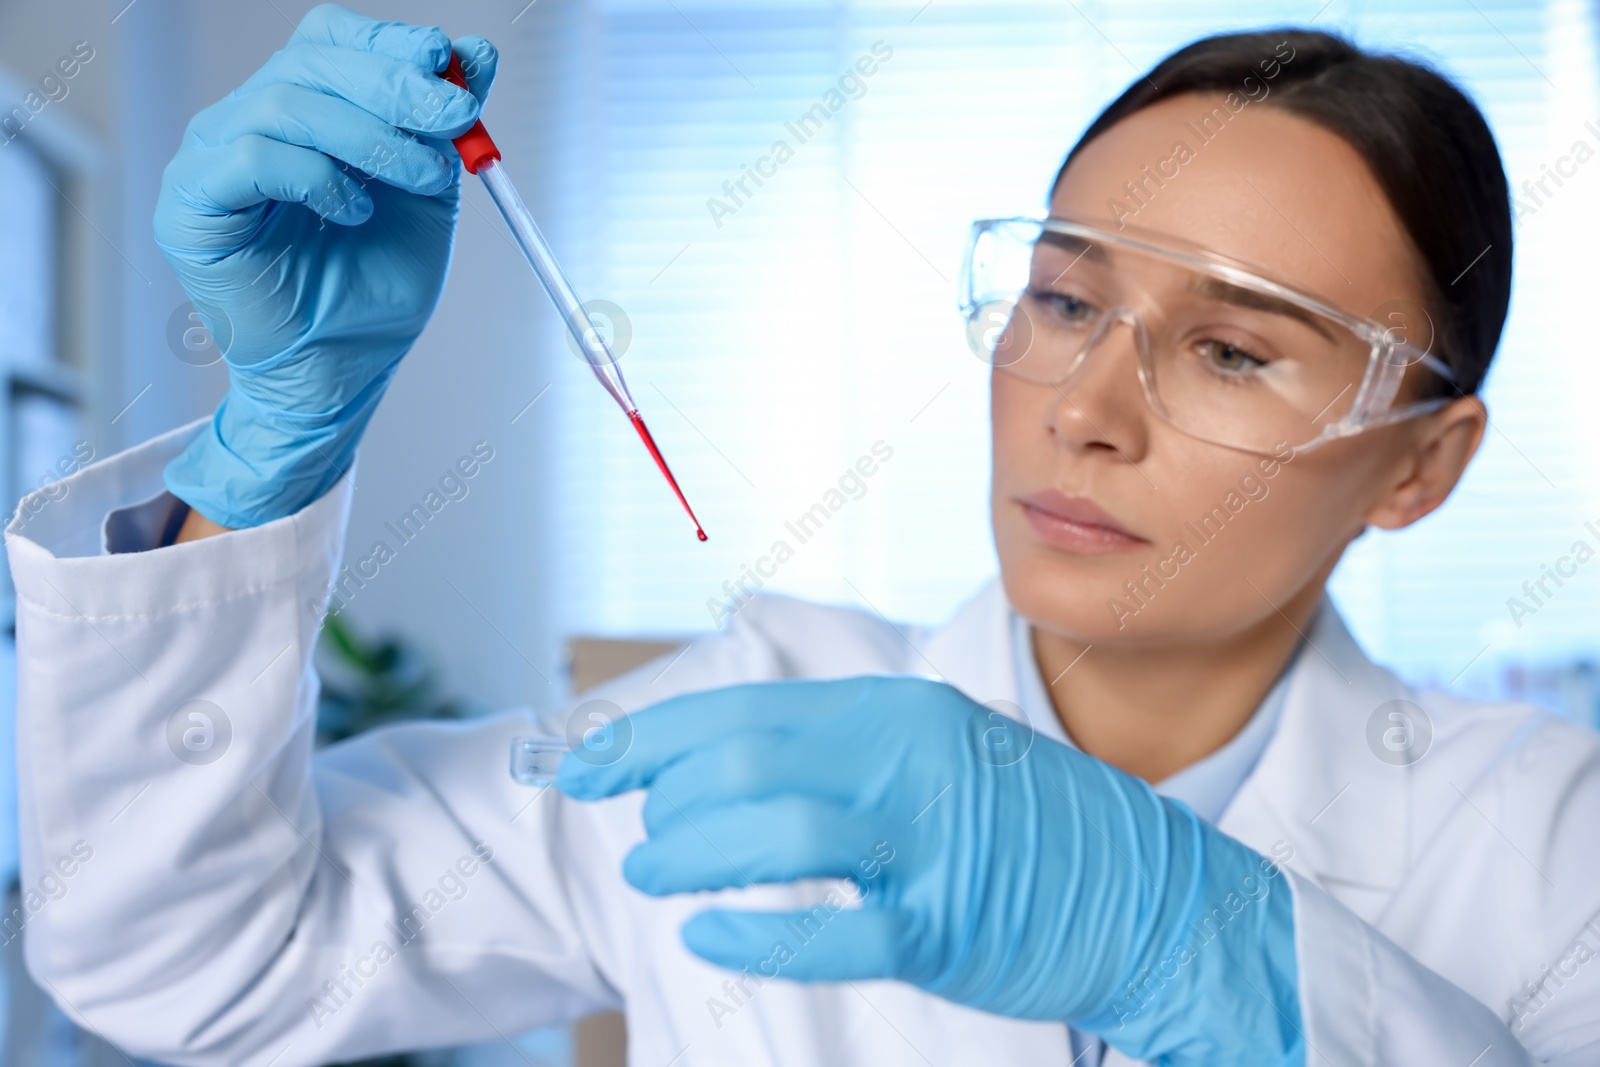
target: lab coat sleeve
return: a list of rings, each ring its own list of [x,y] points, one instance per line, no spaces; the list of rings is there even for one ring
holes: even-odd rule
[[[1538,1063],[1561,1067],[1600,1064],[1600,888],[1594,845],[1600,821],[1600,740],[1589,730],[1527,707],[1484,705],[1436,694],[1422,694],[1435,729],[1428,758],[1409,767],[1405,827],[1413,844],[1403,881],[1379,902],[1353,894],[1377,918],[1372,926],[1298,873],[1294,878],[1303,1008],[1309,1043],[1335,1063],[1456,1063],[1484,1067]]]
[[[1537,1062],[1490,1008],[1419,962],[1307,878],[1288,870],[1294,897],[1302,1015],[1308,1065],[1431,1063],[1483,1067],[1533,1067]]]
[[[13,520],[6,535],[17,598],[22,907],[4,920],[6,940],[23,935],[29,971],[76,1021],[133,1054],[181,1065],[315,1064],[393,1049],[497,1038],[613,1005],[618,995],[596,967],[585,935],[605,919],[588,880],[610,862],[599,856],[567,860],[563,843],[586,838],[591,810],[516,786],[505,772],[508,739],[531,725],[526,713],[378,731],[312,757],[318,685],[311,661],[327,590],[339,564],[352,478],[291,517],[195,542],[127,553],[106,550],[140,523],[125,510],[161,512],[161,469],[199,428],[197,423],[83,469]]]

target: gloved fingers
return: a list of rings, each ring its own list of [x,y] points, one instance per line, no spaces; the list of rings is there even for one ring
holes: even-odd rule
[[[448,62],[452,42],[440,28],[372,19],[335,4],[322,4],[310,10],[300,22],[290,42],[364,50],[421,65],[432,71],[442,71]]]
[[[593,800],[649,785],[666,767],[705,746],[742,732],[792,730],[860,702],[877,678],[859,678],[834,681],[786,681],[740,685],[674,697],[626,717],[627,746],[620,756],[603,764],[565,758],[557,775],[557,786],[576,799]]]
[[[422,65],[366,51],[300,42],[275,54],[234,92],[233,96],[245,96],[276,84],[298,85],[347,100],[391,125],[410,132],[448,138],[461,135],[477,119],[482,103],[470,92],[453,85]]]
[[[461,61],[463,74],[469,91],[482,102],[486,102],[497,71],[498,51],[490,41],[479,36],[467,36],[456,39],[451,47]]]
[[[847,907],[841,899],[828,898],[809,910],[781,913],[754,912],[717,909],[701,912],[684,923],[682,939],[691,952],[717,965],[768,979],[779,977],[804,981],[834,981],[900,978],[915,935],[908,915],[895,909]]]
[[[453,51],[460,59],[468,90],[481,101],[486,101],[495,75],[499,53],[492,43],[479,36],[466,36],[452,42],[440,28],[372,19],[335,4],[324,4],[312,9],[302,20],[291,42],[364,50],[417,64],[436,73],[444,70]]]
[[[297,85],[275,84],[243,97],[231,97],[197,116],[190,129],[206,145],[221,146],[253,134],[318,151],[342,161],[369,177],[378,179],[403,190],[422,195],[436,195],[453,184],[453,164],[444,155],[352,103]]]
[[[840,806],[804,797],[782,796],[756,802],[735,804],[693,815],[657,817],[659,828],[628,854],[623,865],[624,878],[638,890],[653,895],[789,882],[805,878],[851,876],[858,858],[874,855],[870,829]]]
[[[222,147],[190,150],[177,156],[167,170],[163,194],[180,197],[200,215],[227,215],[270,200],[303,204],[334,224],[356,225],[366,221],[374,210],[371,197],[326,154],[250,133]],[[157,241],[169,248],[187,247],[212,235],[172,233],[161,224],[176,217],[174,212],[157,209]]]
[[[872,784],[880,758],[892,759],[894,755],[852,750],[852,737],[819,723],[795,729],[739,732],[704,744],[662,768],[655,778],[646,806],[647,826],[652,808],[665,804],[664,797],[690,816],[741,801],[750,801],[785,794],[796,794],[843,803],[861,800]]]

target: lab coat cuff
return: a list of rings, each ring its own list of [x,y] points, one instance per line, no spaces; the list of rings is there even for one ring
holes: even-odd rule
[[[1344,1064],[1386,1067],[1390,1064],[1471,1064],[1475,1067],[1532,1067],[1536,1062],[1490,1007],[1417,960],[1309,880],[1290,871],[1295,901],[1297,962],[1307,1065]]]
[[[1362,920],[1303,875],[1286,868],[1294,898],[1296,954],[1301,1012],[1308,1064],[1376,1064],[1375,1003],[1377,995],[1376,970],[1370,929]]]
[[[296,598],[320,615],[331,573],[337,570],[353,487],[353,466],[327,494],[293,514],[255,527],[184,543],[157,547],[162,527],[154,513],[162,507],[163,469],[208,423],[204,418],[95,463],[23,499],[50,492],[50,498],[19,508],[4,532],[17,597],[53,614],[87,618],[166,614],[251,594],[276,583],[294,580],[301,585]],[[143,551],[134,551],[140,538],[157,540]]]

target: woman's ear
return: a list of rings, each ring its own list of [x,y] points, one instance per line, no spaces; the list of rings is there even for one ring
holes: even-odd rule
[[[1416,522],[1437,508],[1455,487],[1482,442],[1487,423],[1487,409],[1477,396],[1466,396],[1453,401],[1435,413],[1417,421],[1417,432],[1412,436],[1403,461],[1396,466],[1397,480],[1366,515],[1368,525],[1386,529],[1399,529]]]

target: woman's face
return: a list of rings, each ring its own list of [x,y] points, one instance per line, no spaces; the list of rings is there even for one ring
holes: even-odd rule
[[[1372,431],[1282,461],[1211,444],[1182,434],[1153,414],[1142,396],[1132,330],[1116,325],[1090,353],[1074,379],[1059,389],[996,371],[992,378],[993,524],[1006,592],[1017,610],[1043,629],[1080,642],[1132,648],[1221,640],[1248,630],[1295,600],[1314,596],[1344,548],[1367,524],[1404,525],[1435,505],[1396,509],[1397,496],[1415,475],[1424,419]],[[1356,151],[1334,134],[1268,105],[1249,104],[1203,145],[1193,130],[1223,97],[1191,94],[1172,98],[1134,114],[1088,144],[1059,182],[1050,213],[1080,215],[1115,230],[1114,202],[1140,209],[1126,223],[1184,238],[1257,265],[1363,318],[1392,301],[1423,302],[1415,253],[1391,207]],[[1139,208],[1124,188],[1173,152],[1180,140],[1195,154]],[[1220,507],[1227,522],[1200,523]]]

